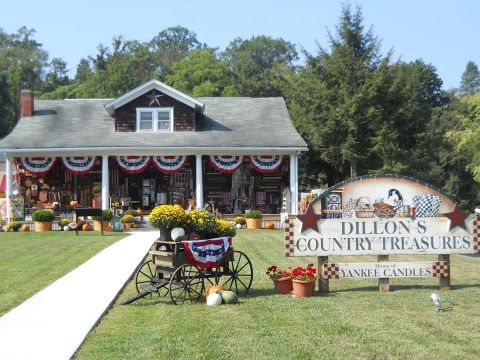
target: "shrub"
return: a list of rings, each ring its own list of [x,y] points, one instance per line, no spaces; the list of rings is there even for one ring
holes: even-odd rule
[[[135,219],[134,216],[130,215],[126,214],[128,215],[124,215],[121,219],[122,223],[134,223]]]
[[[55,213],[51,210],[43,209],[39,209],[41,210],[36,210],[32,215],[32,220],[36,222],[52,222],[55,217]]]
[[[17,221],[11,221],[8,225],[8,229],[12,229],[16,231],[17,230],[22,226],[22,223]]]
[[[171,230],[176,227],[184,227],[186,224],[187,217],[184,210],[180,207],[176,205],[161,205],[154,208],[151,212],[148,217],[149,222],[155,227],[160,229]]]
[[[58,221],[58,225],[63,228],[63,227],[68,225],[71,221],[72,220],[66,219],[61,219]]]
[[[110,209],[106,209],[102,211],[103,215],[103,220],[105,221],[109,221],[113,219],[113,211]],[[101,219],[101,217],[97,216],[93,216],[92,219],[95,220],[100,221]],[[126,213],[125,215],[127,215]]]
[[[254,219],[262,219],[262,215],[261,211],[257,210],[251,210],[249,213],[245,214],[246,219],[247,218]]]

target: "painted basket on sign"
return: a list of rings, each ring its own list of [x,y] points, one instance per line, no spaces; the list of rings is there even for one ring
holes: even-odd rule
[[[391,218],[395,216],[396,214],[395,207],[391,205],[382,202],[378,202],[373,204],[374,208],[375,208],[374,212],[375,216],[379,217],[380,218]]]
[[[358,218],[370,218],[374,216],[374,210],[371,206],[370,204],[370,200],[366,197],[361,197],[356,201],[355,206],[355,216]]]

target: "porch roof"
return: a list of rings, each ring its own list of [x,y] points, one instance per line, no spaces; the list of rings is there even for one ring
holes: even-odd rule
[[[154,154],[265,154],[271,153],[286,154],[308,150],[307,145],[294,127],[290,118],[283,98],[207,97],[198,99],[204,106],[204,112],[197,123],[197,131],[179,131],[167,133],[119,132],[114,130],[114,121],[105,108],[106,104],[111,103],[111,99],[75,100],[35,100],[33,117],[22,117],[12,132],[0,141],[0,151],[16,156],[31,154],[61,155],[78,154],[88,155],[93,154],[127,155]]]

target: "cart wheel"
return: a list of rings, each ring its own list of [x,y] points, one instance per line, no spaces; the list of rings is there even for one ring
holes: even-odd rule
[[[139,294],[145,291],[150,287],[157,287],[160,279],[156,277],[156,270],[155,266],[151,260],[144,263],[138,270],[136,274],[135,279],[136,289]],[[156,294],[160,297],[166,296],[168,294],[167,283],[164,284],[164,285],[158,288],[150,294],[144,297],[150,299]]]
[[[226,289],[234,291],[239,295],[246,294],[249,290],[251,286],[253,279],[253,269],[252,264],[249,258],[243,252],[239,251],[233,251],[233,255],[232,259],[227,262],[228,269],[226,269],[225,276],[226,279],[222,284]]]
[[[195,266],[190,264],[185,264],[181,266],[172,274],[169,285],[169,291],[171,299],[174,304],[181,304],[187,301],[193,302],[197,302],[200,298],[203,292],[203,274],[201,270]]]

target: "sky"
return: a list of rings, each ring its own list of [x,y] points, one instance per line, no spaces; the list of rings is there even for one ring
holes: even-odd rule
[[[50,58],[59,57],[66,61],[72,77],[80,59],[97,53],[96,47],[101,43],[109,46],[113,37],[120,35],[129,40],[148,41],[161,31],[172,26],[181,25],[196,33],[199,41],[222,50],[236,37],[247,38],[257,35],[266,35],[287,40],[312,53],[316,53],[319,45],[328,49],[328,30],[334,32],[343,4],[361,7],[366,27],[373,26],[374,33],[382,41],[382,53],[393,50],[394,58],[409,61],[420,59],[434,66],[447,89],[458,87],[467,62],[472,60],[480,66],[480,49],[478,42],[480,19],[480,0],[345,0],[341,1],[335,0],[204,0],[200,1],[186,0],[137,0],[133,1],[117,0],[0,0],[0,26],[6,33],[14,33],[22,26],[36,29],[35,38],[49,54]]]

